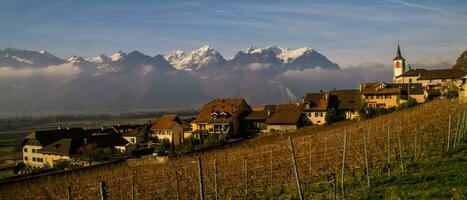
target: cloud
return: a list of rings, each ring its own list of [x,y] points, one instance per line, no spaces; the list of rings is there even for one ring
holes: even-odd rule
[[[265,63],[267,64],[263,63],[252,63],[248,65],[247,64],[247,68],[253,71],[256,71],[268,69],[271,67],[271,64]]]
[[[432,58],[424,58],[416,62],[414,65],[415,68],[436,69],[451,68],[455,63],[455,61],[443,60],[443,59],[431,57]]]
[[[55,65],[44,68],[21,68],[19,69],[11,67],[0,67],[0,78],[21,78],[42,77],[62,77],[66,78],[79,75],[81,73],[81,69],[77,66],[68,63],[60,65]]]
[[[311,91],[328,90],[335,88],[338,89],[351,89],[358,88],[360,83],[366,82],[387,81],[391,81],[393,72],[391,68],[379,63],[365,63],[355,67],[351,67],[340,70],[333,70],[317,68],[302,70],[304,71],[294,70],[290,70],[283,73],[281,78],[289,85],[296,94],[304,94]]]
[[[467,19],[467,16],[460,14],[452,12],[445,10],[418,4],[408,2],[399,0],[387,0],[387,1],[403,5],[410,7],[426,10],[435,12],[439,13],[453,16],[457,17],[461,17],[465,19]]]

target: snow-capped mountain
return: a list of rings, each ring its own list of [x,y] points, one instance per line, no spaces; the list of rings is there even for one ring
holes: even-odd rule
[[[204,68],[217,67],[222,66],[226,62],[225,58],[210,45],[205,45],[200,48],[191,52],[192,53],[188,54],[180,50],[175,51],[169,53],[164,56],[167,61],[173,65],[177,70],[193,71],[202,70],[200,69],[207,70]]]
[[[123,51],[119,51],[115,53],[110,56],[112,62],[113,61],[117,61],[126,56],[126,53],[122,52]]]
[[[101,65],[107,63],[111,61],[111,58],[103,54],[101,54],[101,55],[93,57],[91,57],[83,58],[87,61],[93,63],[97,65]]]
[[[137,51],[127,53],[119,51],[110,56],[100,55],[93,57],[72,56],[66,59],[59,58],[45,51],[30,51],[14,49],[8,49],[0,50],[0,70],[5,67],[8,72],[15,70],[11,77],[6,78],[6,72],[0,80],[0,91],[9,91],[0,94],[0,112],[37,111],[54,109],[59,110],[125,109],[146,108],[181,107],[189,105],[194,105],[198,106],[211,98],[218,97],[230,97],[234,96],[248,98],[252,104],[276,103],[294,101],[303,91],[303,85],[292,81],[286,82],[281,76],[290,70],[303,70],[319,67],[323,69],[339,69],[338,65],[328,60],[325,56],[310,48],[305,47],[296,49],[283,48],[276,46],[270,46],[263,48],[251,47],[244,51],[240,51],[232,58],[227,60],[210,45],[205,45],[188,53],[178,50],[162,55],[150,56]],[[65,74],[73,74],[71,79]],[[48,69],[42,69],[49,66],[55,66]]]
[[[265,48],[261,48],[251,47],[245,50],[244,53],[254,55],[260,55],[266,52],[271,52],[275,54],[277,59],[281,60],[282,64],[279,71],[294,70],[302,70],[306,69],[319,67],[325,69],[339,69],[339,66],[329,60],[324,56],[311,48],[305,47],[294,49],[287,48],[283,48],[273,45]]]
[[[51,54],[46,51],[30,51],[17,49],[7,48],[0,51],[0,66],[19,67],[45,67],[47,66],[63,64],[65,61]]]

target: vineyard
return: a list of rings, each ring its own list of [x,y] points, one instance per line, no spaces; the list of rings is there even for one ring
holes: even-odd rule
[[[439,100],[369,120],[351,123],[319,131],[312,129],[302,129],[296,133],[262,136],[235,146],[201,153],[188,155],[170,159],[167,164],[154,164],[142,163],[138,165],[117,164],[88,170],[68,173],[64,175],[54,175],[0,186],[0,199],[158,199],[341,199],[355,197],[357,190],[368,190],[379,181],[381,176],[388,177],[406,173],[406,164],[422,158],[432,151],[446,152],[458,145],[464,135],[467,126],[466,122],[465,105],[455,101]]]

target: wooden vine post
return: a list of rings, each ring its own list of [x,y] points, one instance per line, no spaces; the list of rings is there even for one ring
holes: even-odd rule
[[[199,188],[200,200],[204,200],[204,186],[203,179],[202,166],[202,162],[201,157],[198,157],[197,163],[198,169],[199,186]]]
[[[345,165],[346,151],[346,146],[347,134],[345,131],[344,133],[343,149],[342,160],[341,177],[341,190],[343,199],[345,199],[344,182],[344,169]]]
[[[364,145],[365,159],[366,167],[366,171],[367,183],[369,189],[370,187],[370,180],[369,173],[368,156],[367,143],[366,132],[363,132],[364,140]],[[368,128],[368,133],[370,130],[370,128]]]
[[[449,114],[448,128],[447,143],[447,150],[445,151],[449,151],[450,147],[450,143],[451,129],[451,114]]]
[[[288,138],[289,143],[289,147],[291,151],[291,157],[293,165],[293,169],[296,182],[297,192],[300,200],[303,200],[303,195],[301,191],[301,189],[299,175],[298,171],[297,166],[295,155],[295,151],[294,146],[290,135]]]
[[[219,196],[218,191],[218,187],[217,172],[217,162],[215,158],[214,163],[214,184],[215,196],[215,200],[218,200]]]

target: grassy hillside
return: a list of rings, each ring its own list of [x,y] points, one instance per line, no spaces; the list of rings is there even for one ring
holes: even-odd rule
[[[466,106],[455,101],[436,101],[417,106],[413,109],[401,111],[369,120],[357,122],[345,122],[330,126],[306,128],[293,133],[268,135],[258,137],[240,144],[210,151],[173,158],[166,164],[151,163],[144,159],[135,162],[119,164],[59,175],[51,176],[0,186],[0,199],[23,198],[45,199],[66,198],[66,187],[71,187],[73,199],[95,199],[99,197],[99,181],[106,181],[107,193],[110,198],[127,199],[134,195],[138,199],[199,199],[200,189],[197,158],[202,160],[202,179],[205,199],[254,199],[298,199],[297,180],[293,168],[293,159],[288,136],[292,134],[292,141],[300,189],[305,199],[382,199],[456,198],[465,194],[464,168],[465,162],[465,147],[459,138],[463,135],[467,126],[463,114]],[[454,142],[462,147],[453,149]],[[454,174],[463,174],[456,177],[449,177]]]

